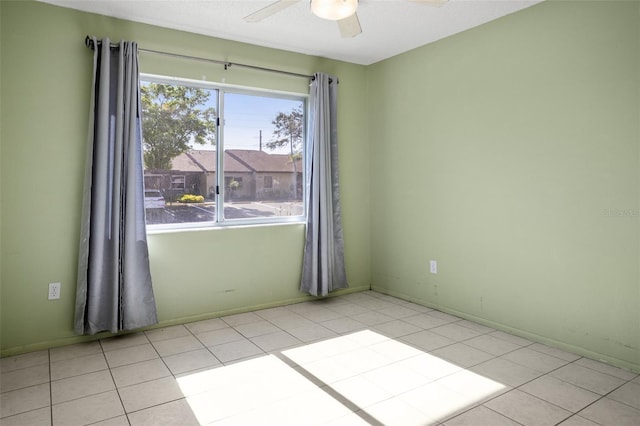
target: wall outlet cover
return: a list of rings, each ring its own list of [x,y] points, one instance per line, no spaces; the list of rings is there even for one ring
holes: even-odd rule
[[[59,283],[49,283],[48,292],[48,300],[55,300],[60,299],[60,295],[61,283],[57,282]]]

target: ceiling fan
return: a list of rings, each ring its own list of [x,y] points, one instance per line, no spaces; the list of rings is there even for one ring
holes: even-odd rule
[[[362,32],[361,26],[356,12],[358,5],[358,0],[310,0],[310,5],[312,13],[321,18],[336,21],[338,25],[341,36],[347,38],[354,37]],[[245,17],[245,21],[251,23],[259,22],[299,2],[301,0],[278,0],[269,5]],[[436,6],[440,6],[449,0],[407,0],[409,1],[428,4]]]

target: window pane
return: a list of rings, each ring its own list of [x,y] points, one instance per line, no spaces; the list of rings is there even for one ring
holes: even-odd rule
[[[224,174],[224,219],[235,219],[269,218],[283,216],[299,216],[303,214],[303,172],[304,102],[300,100],[234,93],[224,93],[224,156],[223,160]]]
[[[145,197],[147,224],[165,224],[188,223],[211,221],[215,220],[215,169],[216,125],[218,97],[218,90],[166,83],[143,82],[141,87],[143,114],[143,141]]]

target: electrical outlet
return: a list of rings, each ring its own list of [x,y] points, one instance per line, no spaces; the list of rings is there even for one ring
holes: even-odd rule
[[[435,260],[430,260],[430,273],[435,274],[437,274],[437,261]]]
[[[58,283],[49,283],[48,292],[48,300],[53,300],[60,299],[60,297],[61,283],[57,282]]]

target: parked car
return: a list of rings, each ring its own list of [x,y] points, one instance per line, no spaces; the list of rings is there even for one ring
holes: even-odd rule
[[[160,191],[158,190],[148,189],[150,190],[145,190],[145,195],[144,204],[146,209],[153,208],[165,208],[165,200]]]

